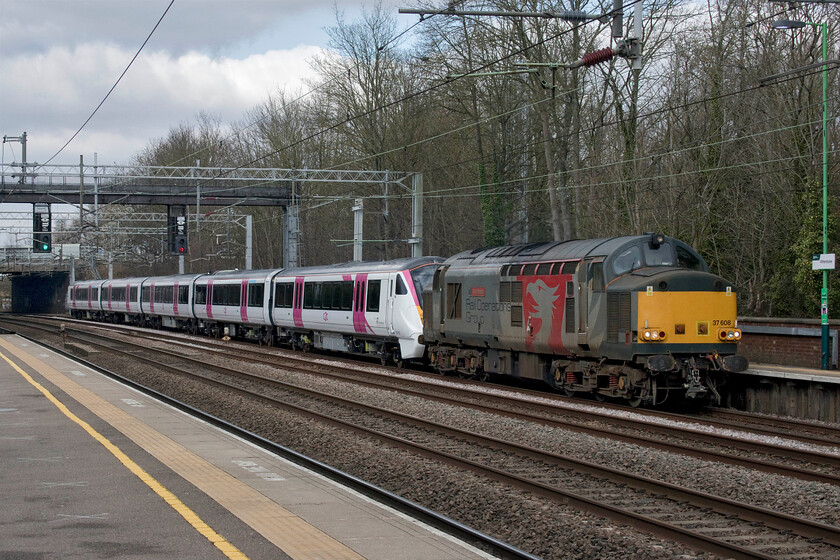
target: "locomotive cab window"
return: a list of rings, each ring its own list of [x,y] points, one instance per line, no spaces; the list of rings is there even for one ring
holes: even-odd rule
[[[676,248],[677,262],[679,267],[691,270],[704,271],[706,270],[702,262],[696,254],[688,248],[679,244],[678,244]]]
[[[674,266],[674,251],[670,242],[663,242],[655,248],[651,247],[650,244],[643,244],[644,256],[644,261],[647,266]]]
[[[628,273],[634,270],[641,268],[642,264],[642,253],[639,246],[633,246],[626,249],[615,258],[612,263],[612,273],[617,277]]]

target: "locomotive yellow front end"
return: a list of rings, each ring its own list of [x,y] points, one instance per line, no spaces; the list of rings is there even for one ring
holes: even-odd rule
[[[685,345],[689,348],[695,345],[702,345],[726,343],[736,344],[741,338],[741,332],[737,327],[737,308],[735,294],[729,286],[725,292],[656,292],[651,285],[646,291],[637,295],[638,322],[637,326],[638,342],[664,343]]]

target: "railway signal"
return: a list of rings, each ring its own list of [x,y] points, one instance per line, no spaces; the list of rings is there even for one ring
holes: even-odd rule
[[[33,245],[32,249],[34,253],[52,253],[51,232],[51,214],[50,205],[45,203],[33,203]]]
[[[179,255],[186,255],[188,251],[187,219],[185,206],[171,206],[169,209],[169,219],[167,231],[168,233],[168,245],[169,253]]]

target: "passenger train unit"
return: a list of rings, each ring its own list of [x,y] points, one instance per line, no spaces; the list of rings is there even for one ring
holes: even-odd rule
[[[496,375],[539,380],[568,394],[583,393],[625,401],[633,406],[656,405],[673,398],[717,403],[728,374],[745,371],[748,361],[736,353],[741,334],[737,326],[734,285],[711,273],[704,259],[686,243],[660,234],[539,243],[467,251],[446,259],[427,257],[370,263],[358,262],[326,266],[76,282],[69,287],[66,304],[73,317],[177,329],[219,337],[227,335],[269,344],[282,343],[303,350],[311,348],[376,357],[384,363],[429,362],[438,372],[480,378]]]

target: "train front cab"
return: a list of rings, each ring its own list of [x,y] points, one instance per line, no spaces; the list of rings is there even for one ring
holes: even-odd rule
[[[678,240],[659,235],[652,235],[641,243],[634,242],[618,249],[602,260],[582,261],[576,275],[580,303],[588,304],[589,312],[578,316],[578,346],[583,351],[609,359],[587,383],[586,371],[563,374],[557,367],[557,384],[570,391],[589,390],[600,396],[630,399],[631,404],[658,404],[668,399],[683,399],[720,402],[718,388],[725,384],[728,373],[745,371],[748,361],[736,353],[741,332],[738,328],[736,295],[732,284],[709,272],[708,266],[694,250]]]

